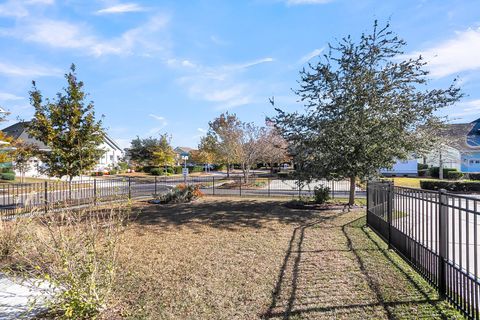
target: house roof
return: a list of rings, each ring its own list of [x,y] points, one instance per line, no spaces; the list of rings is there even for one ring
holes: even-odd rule
[[[30,123],[26,121],[22,122],[19,122],[12,125],[2,130],[7,136],[11,137],[15,140],[20,139],[26,143],[32,144],[36,146],[38,149],[46,151],[50,150],[50,148],[42,142],[29,135],[27,132],[27,125]]]
[[[175,152],[179,154],[184,153],[190,153],[190,152],[195,150],[195,149],[188,147],[176,147],[174,150]]]
[[[30,143],[36,146],[41,150],[48,151],[51,149],[42,142],[35,138],[30,136],[27,132],[27,127],[30,121],[25,121],[23,122],[19,122],[12,125],[2,130],[6,135],[11,137],[15,140],[20,139],[26,143]],[[113,148],[117,149],[122,152],[124,152],[119,145],[111,138],[104,132],[104,142]]]
[[[469,123],[449,124],[444,132],[443,136],[447,138],[450,146],[462,151],[480,151],[480,118],[474,121]]]

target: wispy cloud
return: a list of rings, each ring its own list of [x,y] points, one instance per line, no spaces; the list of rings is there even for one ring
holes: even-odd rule
[[[47,76],[58,76],[62,74],[62,70],[54,68],[49,68],[38,66],[18,66],[10,63],[0,62],[0,73],[9,76],[26,77],[30,77],[30,78],[34,77]]]
[[[428,63],[427,67],[431,70],[431,75],[436,78],[439,78],[466,71],[480,69],[480,60],[479,56],[480,48],[480,28],[473,29],[472,28],[456,33],[455,37],[444,41],[424,50],[414,52],[406,57],[415,57],[419,55],[422,55]]]
[[[20,96],[19,96],[9,93],[4,92],[0,92],[0,101],[9,101],[22,100],[25,98]]]
[[[9,0],[0,4],[0,16],[12,17],[19,18],[28,16],[30,13],[30,6],[41,5],[50,5],[54,4],[54,0]]]
[[[462,108],[461,112],[453,113],[449,116],[451,117],[462,117],[477,114],[477,116],[480,112],[480,99],[474,99],[476,100],[472,100],[464,102],[458,103],[455,108]]]
[[[72,49],[85,49],[84,52],[97,57],[105,55],[129,55],[140,51],[144,54],[150,52],[163,50],[167,44],[158,44],[158,42],[151,41],[150,37],[156,35],[164,29],[169,21],[169,17],[162,14],[158,14],[153,16],[145,23],[135,28],[130,29],[121,34],[120,36],[108,39],[103,39],[95,34],[88,25],[80,23],[75,23],[67,21],[47,19],[21,19],[22,23],[13,28],[6,28],[0,29],[0,36],[9,37],[15,37],[27,42],[32,42],[55,48]]]
[[[149,116],[160,122],[160,123],[162,126],[163,127],[167,125],[168,123],[165,117],[160,116],[153,114],[149,114]]]
[[[95,12],[95,13],[99,15],[112,14],[118,14],[134,12],[139,12],[146,11],[147,9],[135,3],[126,3],[122,4],[119,4],[105,8],[99,10]]]
[[[209,102],[214,104],[214,108],[218,110],[225,110],[252,103],[256,101],[255,94],[257,88],[250,81],[242,80],[241,77],[242,73],[255,66],[274,61],[272,57],[268,57],[259,59],[245,62],[246,63],[229,64],[211,67],[193,63],[187,67],[183,63],[179,63],[180,60],[170,61],[169,65],[173,67],[183,67],[182,69],[189,72],[191,74],[177,78],[177,83],[186,88],[188,94],[192,98]]]
[[[324,4],[332,2],[334,0],[286,0],[285,3],[290,6],[297,5],[305,5],[320,4]]]
[[[324,48],[319,48],[315,49],[299,59],[299,64],[304,64],[308,62],[312,59],[318,56],[323,52]]]

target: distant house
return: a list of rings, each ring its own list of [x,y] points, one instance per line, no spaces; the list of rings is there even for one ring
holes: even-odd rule
[[[467,173],[480,173],[480,118],[474,121],[469,123],[453,124],[449,124],[443,135],[447,141],[446,145],[439,147],[438,150],[435,150],[421,162],[438,167],[441,159],[445,168],[456,168],[462,172]]]
[[[183,164],[182,156],[188,156],[190,160],[191,158],[191,153],[192,151],[196,151],[195,149],[188,147],[177,147],[174,149],[175,155],[176,153],[175,159],[176,165],[180,165]]]
[[[124,155],[123,151],[117,143],[106,134],[104,134],[104,141],[99,147],[105,151],[93,171],[106,171],[113,167],[117,166],[118,162],[120,162]],[[40,151],[49,152],[51,149],[42,142],[30,136],[27,132],[27,126],[29,122],[19,122],[2,130],[7,136],[12,137],[14,141],[18,140],[35,145]],[[25,176],[32,177],[42,177],[40,168],[44,165],[39,158],[33,157],[30,161],[30,169],[25,174]]]
[[[417,159],[412,159],[408,160],[400,160],[395,163],[391,169],[382,169],[381,168],[380,173],[385,176],[418,176],[418,164]]]

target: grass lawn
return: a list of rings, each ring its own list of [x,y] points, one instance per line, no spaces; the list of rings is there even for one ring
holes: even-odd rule
[[[406,187],[413,188],[420,188],[420,180],[428,180],[428,178],[412,177],[395,177],[391,178],[387,178],[387,180],[391,180],[393,179],[395,187],[396,186]]]
[[[116,307],[106,317],[116,319],[120,316],[129,319],[418,319],[463,319],[446,303],[439,300],[436,292],[393,252],[388,250],[383,242],[365,226],[364,209],[347,212],[327,212],[287,209],[279,201],[219,198],[206,198],[193,204],[160,205],[139,204],[134,211],[137,215],[127,229],[120,250],[121,272],[115,290]]]

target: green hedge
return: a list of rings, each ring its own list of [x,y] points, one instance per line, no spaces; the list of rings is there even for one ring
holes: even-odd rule
[[[188,166],[189,172],[189,173],[196,172],[202,172],[204,171],[204,167],[202,166],[190,166],[189,168]]]
[[[463,178],[464,176],[465,175],[461,172],[457,171],[450,171],[446,173],[446,178],[450,180],[459,180]]]
[[[430,168],[429,169],[429,174],[430,176],[435,178],[439,178],[439,167],[432,167]],[[454,168],[444,168],[443,171],[443,175],[445,178],[448,177],[448,173],[451,172],[458,172],[458,170]]]
[[[437,180],[420,180],[420,188],[428,190],[437,190],[444,189],[448,191],[463,192],[467,192],[480,191],[480,182],[470,181],[459,181]]]
[[[469,173],[468,176],[469,179],[472,180],[480,180],[480,173]]]
[[[4,180],[13,180],[11,181],[15,180],[15,173],[13,172],[4,172],[6,173],[1,173],[1,179]]]
[[[154,168],[150,169],[150,174],[155,176],[159,176],[162,175],[164,170],[160,168]]]
[[[180,166],[176,166],[172,169],[174,169],[174,173],[177,174],[182,174],[182,168],[184,167]]]

